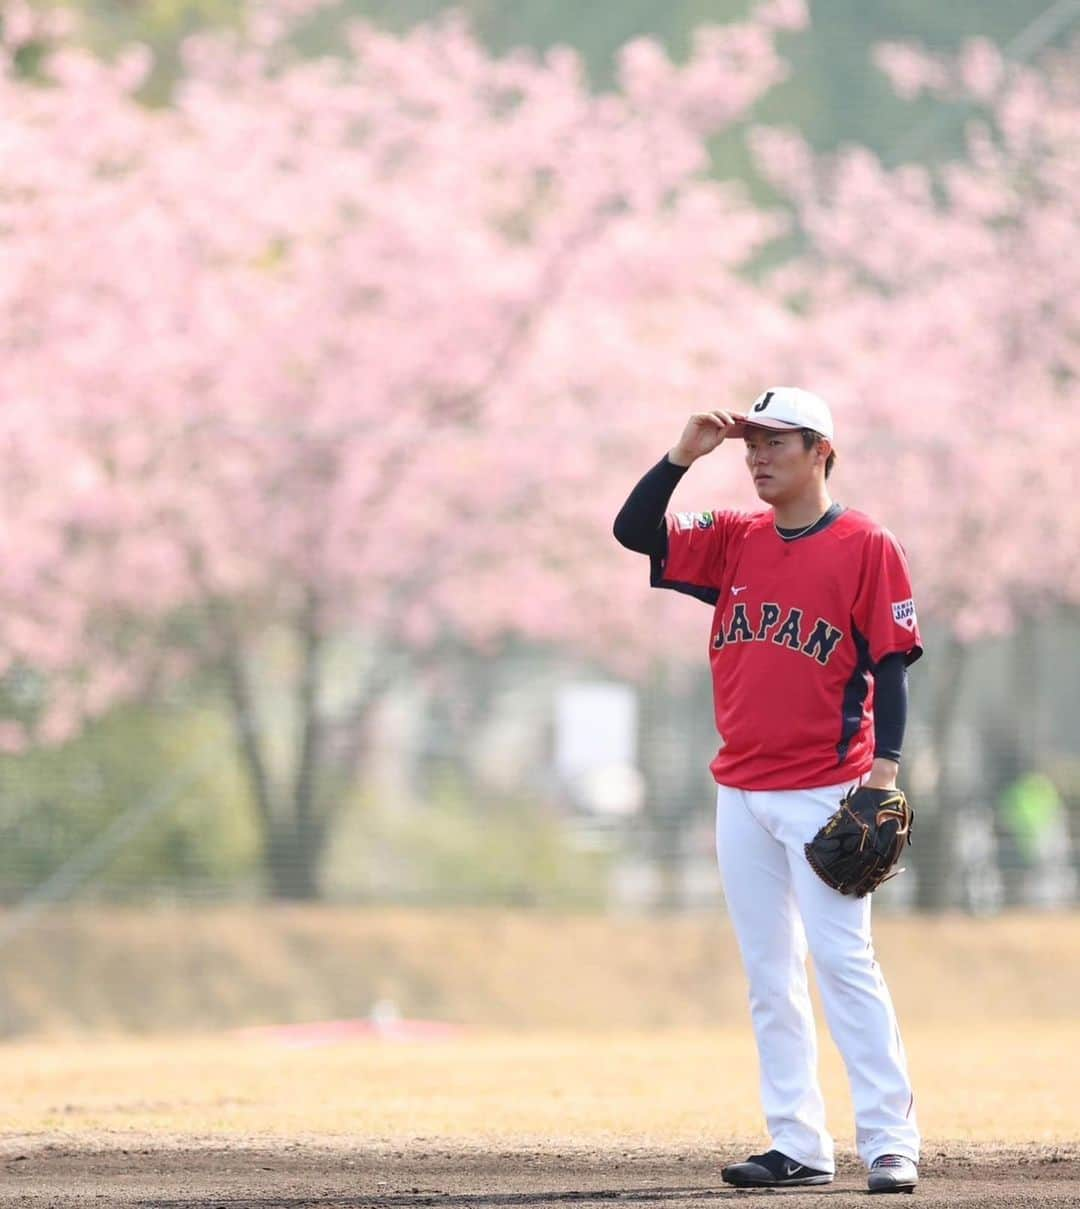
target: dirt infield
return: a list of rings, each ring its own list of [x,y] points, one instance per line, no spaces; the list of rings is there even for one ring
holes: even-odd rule
[[[301,1047],[234,1035],[197,1039],[71,1040],[1,1046],[0,1144],[10,1134],[55,1140],[133,1135],[176,1139],[217,1137],[252,1141],[283,1136],[407,1143],[420,1137],[499,1149],[580,1145],[706,1148],[726,1139],[758,1137],[762,1124],[758,1102],[756,1057],[749,1028],[724,1031],[592,1034],[468,1034],[433,1042],[362,1041]],[[920,1125],[928,1138],[989,1145],[1080,1145],[1080,1028],[1016,1020],[996,1029],[906,1029]],[[834,1047],[822,1044],[822,1084],[838,1145],[852,1145],[852,1111],[845,1073]]]
[[[281,911],[257,925],[249,913],[53,919],[7,955],[0,990],[11,1040],[0,1045],[0,1207],[229,1206],[534,1209],[619,1203],[643,1207],[775,1202],[832,1209],[866,1203],[864,1175],[854,1157],[850,1099],[839,1055],[823,1037],[821,1077],[842,1163],[834,1185],[805,1191],[739,1192],[722,1185],[719,1167],[765,1147],[745,990],[725,927],[709,921],[606,921]],[[879,947],[898,1000],[926,1145],[916,1202],[934,1207],[1080,1205],[1080,917],[1018,917],[1002,920],[884,920]],[[406,1015],[435,1017],[442,1026],[390,1039],[334,1027],[253,1030],[244,1026],[351,1017],[360,1025],[376,996],[389,996]]]
[[[822,1189],[741,1192],[722,1185],[718,1167],[730,1151],[742,1157],[747,1147],[736,1144],[719,1151],[694,1149],[628,1149],[613,1144],[588,1148],[494,1150],[465,1146],[428,1145],[418,1140],[406,1148],[286,1141],[270,1145],[204,1145],[132,1138],[125,1147],[53,1143],[12,1148],[10,1138],[4,1144],[4,1175],[0,1181],[0,1204],[36,1209],[61,1206],[248,1207],[252,1209],[406,1209],[411,1206],[482,1207],[489,1209],[545,1209],[612,1204],[662,1209],[711,1204],[782,1204],[787,1208],[845,1209],[868,1204],[863,1174],[850,1159],[842,1163],[835,1183]],[[932,1150],[923,1161],[917,1198],[884,1203],[927,1207],[1072,1206],[1080,1205],[1080,1151],[1041,1147],[1007,1150],[986,1145]]]
[[[609,1034],[464,1034],[421,1042],[357,1041],[301,1047],[250,1035],[18,1043],[0,1047],[5,1086],[0,1106],[0,1206],[290,1206],[485,1206],[497,1209],[618,1203],[684,1207],[708,1201],[754,1202],[782,1195],[792,1206],[865,1204],[864,1176],[853,1156],[850,1098],[836,1051],[824,1048],[821,1074],[842,1160],[838,1181],[827,1189],[753,1193],[723,1187],[720,1165],[763,1148],[753,1048],[747,1030]],[[919,1201],[932,1206],[1080,1205],[1080,1027],[1016,1020],[998,1028],[911,1029],[908,1040],[926,1143]]]

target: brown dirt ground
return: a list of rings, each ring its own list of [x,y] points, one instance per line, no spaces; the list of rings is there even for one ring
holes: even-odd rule
[[[822,1042],[822,1080],[842,1160],[837,1182],[821,1190],[740,1193],[721,1184],[720,1166],[763,1147],[745,988],[724,920],[603,921],[465,913],[369,913],[322,910],[110,912],[50,916],[8,948],[0,974],[0,1030],[13,1039],[0,1046],[0,1207],[148,1206],[359,1207],[406,1209],[414,1205],[507,1209],[620,1203],[652,1207],[784,1200],[785,1207],[865,1205],[865,1178],[853,1157],[847,1081],[834,1048]],[[1080,915],[1019,915],[991,921],[883,918],[876,927],[879,951],[900,1012],[927,1143],[915,1202],[934,1207],[1080,1205]],[[445,1042],[351,1042],[302,1050],[226,1032],[250,1024],[364,1015],[378,997],[392,997],[405,1014],[455,1021],[462,1031]]]
[[[723,1157],[711,1149],[630,1149],[613,1145],[567,1149],[546,1147],[506,1150],[426,1144],[419,1140],[402,1147],[283,1141],[274,1145],[157,1138],[127,1138],[125,1146],[54,1142],[18,1145],[5,1140],[0,1204],[33,1209],[74,1206],[247,1207],[262,1209],[406,1209],[411,1206],[482,1207],[489,1209],[542,1209],[612,1204],[678,1209],[707,1204],[782,1204],[787,1209],[846,1209],[868,1203],[862,1171],[848,1157],[831,1186],[808,1190],[741,1192],[722,1185],[718,1170]],[[933,1149],[923,1161],[917,1199],[899,1202],[925,1207],[1074,1206],[1080,1204],[1080,1150],[1033,1145],[1018,1150],[978,1144]],[[742,1157],[747,1147],[734,1144],[724,1149]]]
[[[722,1185],[719,1167],[764,1147],[756,1098],[756,1064],[748,1030],[617,1034],[477,1034],[428,1043],[352,1042],[298,1049],[244,1037],[54,1040],[0,1046],[5,1091],[0,1104],[0,1207],[159,1206],[343,1207],[476,1206],[503,1209],[618,1203],[656,1207],[727,1201],[758,1204],[779,1196],[793,1207],[865,1205],[864,1176],[852,1154],[849,1098],[836,1052],[823,1052],[822,1079],[841,1154],[840,1175],[828,1189],[740,1192]],[[1017,1020],[998,1030],[913,1028],[907,1037],[926,1137],[919,1202],[931,1206],[1080,1205],[1080,1028]]]

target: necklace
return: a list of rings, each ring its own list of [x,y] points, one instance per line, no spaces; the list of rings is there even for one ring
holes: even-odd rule
[[[774,529],[782,541],[788,542],[793,541],[806,534],[817,525],[828,513],[834,505],[830,504],[829,508],[817,518],[804,528],[794,533],[784,533],[776,524],[774,518]]]

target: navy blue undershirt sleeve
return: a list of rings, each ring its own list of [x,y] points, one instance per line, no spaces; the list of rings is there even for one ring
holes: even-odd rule
[[[634,487],[616,518],[613,531],[616,539],[626,548],[662,560],[667,557],[667,533],[665,515],[672,493],[688,468],[675,465],[665,457],[648,471]]]
[[[898,652],[886,656],[873,669],[875,688],[874,697],[875,757],[882,757],[899,762],[906,728],[908,701],[908,688],[906,659],[904,653]]]

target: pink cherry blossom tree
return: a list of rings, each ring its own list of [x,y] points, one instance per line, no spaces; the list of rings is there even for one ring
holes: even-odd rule
[[[791,186],[812,250],[808,261],[788,273],[781,286],[808,301],[814,337],[798,334],[802,373],[824,382],[851,426],[851,455],[871,462],[873,473],[858,476],[868,502],[898,528],[912,534],[912,554],[928,610],[963,643],[1004,631],[1044,602],[1076,599],[1075,515],[1062,515],[1053,493],[1045,490],[1045,447],[1034,437],[1045,423],[1056,427],[1060,451],[1075,451],[1079,439],[1080,343],[1077,338],[1080,270],[1062,248],[1078,214],[1075,122],[1080,110],[1076,71],[1080,48],[1040,69],[1009,68],[990,45],[979,41],[953,65],[900,47],[884,47],[879,56],[902,86],[937,80],[988,104],[987,120],[970,129],[969,157],[934,174],[913,164],[888,172],[865,151],[848,152],[829,166],[814,165],[790,136],[761,133],[757,141],[767,164]],[[1044,533],[1040,559],[1029,558],[1025,535]]]
[[[0,732],[4,745],[61,740],[113,702],[201,668],[222,678],[278,895],[309,897],[343,781],[355,772],[364,719],[386,689],[446,640],[490,647],[509,635],[571,644],[626,664],[642,657],[639,570],[612,547],[609,522],[629,482],[666,448],[688,409],[751,395],[790,319],[740,272],[778,223],[708,176],[707,138],[737,120],[783,73],[772,35],[806,18],[801,3],[770,3],[742,23],[699,31],[689,61],[678,67],[648,40],[623,49],[617,93],[591,95],[575,54],[488,56],[457,18],[394,37],[348,22],[339,55],[305,60],[290,40],[313,6],[293,1],[252,7],[243,33],[197,37],[185,46],[185,74],[170,108],[149,110],[134,99],[149,63],[138,47],[108,65],[69,45],[18,0],[4,7],[0,62],[0,338],[4,351],[0,414],[5,453],[1,641],[8,682],[25,686]],[[260,674],[273,636],[287,649],[289,759],[274,763],[260,711]],[[354,652],[349,686],[330,676],[343,642]],[[50,46],[31,79],[22,52],[33,42]]]
[[[1067,476],[1080,451],[1080,263],[1069,251],[1080,216],[1080,71],[1080,46],[1034,68],[1009,65],[988,42],[978,41],[951,62],[902,45],[881,47],[878,59],[904,95],[926,89],[981,105],[985,116],[969,125],[967,157],[936,172],[911,164],[888,170],[865,150],[848,150],[829,162],[816,162],[797,135],[758,131],[756,149],[771,178],[792,196],[807,246],[805,258],[777,274],[776,287],[807,316],[787,357],[792,375],[815,384],[835,403],[840,417],[840,455],[857,469],[843,487],[847,502],[865,507],[895,529],[907,546],[923,611],[946,637],[930,661],[933,698],[928,721],[940,773],[932,797],[947,798],[961,676],[980,639],[1011,632],[1018,624],[1078,600],[1077,546],[1080,511],[1067,504]]]

